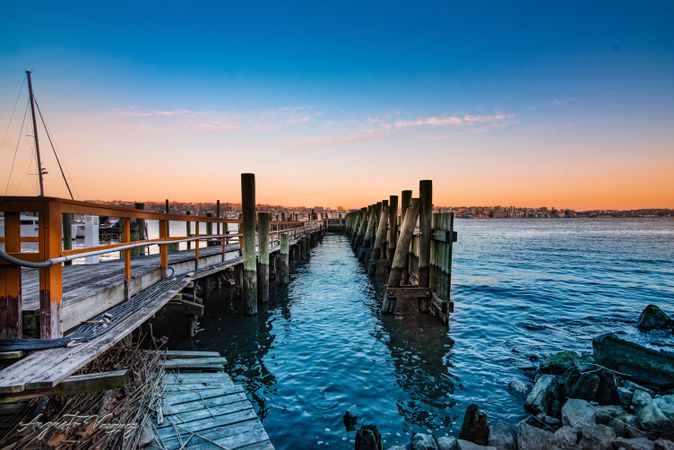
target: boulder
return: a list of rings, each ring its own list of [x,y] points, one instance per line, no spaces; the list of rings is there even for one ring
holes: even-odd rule
[[[674,442],[673,442],[669,440],[662,439],[658,439],[654,441],[654,449],[657,450],[674,450]]]
[[[390,447],[386,450],[407,450],[406,447],[398,445]],[[456,449],[451,449],[454,450]]]
[[[606,425],[614,418],[621,416],[626,413],[624,409],[620,406],[616,405],[604,405],[595,407],[595,412],[596,416],[595,419],[597,424],[601,424]]]
[[[639,424],[636,416],[626,413],[610,420],[607,424],[610,428],[612,428],[617,436],[626,437],[626,438],[645,437],[644,433],[639,428]]]
[[[507,391],[513,396],[522,400],[526,399],[526,398],[529,393],[531,389],[531,384],[516,378],[514,378],[508,383]]]
[[[433,436],[426,434],[419,433],[415,433],[412,438],[410,444],[411,450],[437,450],[437,444]]]
[[[555,435],[551,432],[530,425],[523,421],[518,425],[517,432],[517,450],[553,450],[557,449],[555,442]]]
[[[556,377],[553,375],[543,375],[539,377],[525,401],[525,408],[534,414],[543,413],[548,413],[553,401],[557,395],[557,388],[558,386]]]
[[[631,406],[635,412],[639,410],[652,402],[652,396],[647,392],[643,390],[635,390],[632,397],[631,402]]]
[[[480,445],[469,441],[458,439],[457,442],[457,446],[458,450],[498,450],[494,447]]]
[[[637,343],[621,339],[614,334],[610,333],[598,337],[593,340],[594,357],[597,363],[612,370],[619,372],[626,377],[639,383],[664,388],[674,384],[674,353],[666,351],[659,351],[645,347]]]
[[[452,436],[444,436],[437,438],[437,446],[438,450],[458,450],[458,446],[457,439]]]
[[[648,404],[639,410],[636,414],[640,425],[643,430],[661,437],[668,439],[674,439],[674,395],[668,395],[652,399]]]
[[[515,428],[511,425],[505,422],[497,421],[489,426],[489,438],[488,445],[496,448],[500,450],[516,450]]]
[[[588,401],[580,399],[570,399],[562,406],[562,424],[565,426],[570,426],[576,428],[595,425],[596,421],[596,414],[595,407],[591,405]]]
[[[595,400],[602,405],[611,405],[618,404],[620,401],[617,390],[617,380],[615,374],[612,372],[607,370],[601,369],[597,372],[600,380],[596,393]]]
[[[565,350],[552,355],[546,358],[540,365],[540,372],[547,374],[560,375],[573,368],[576,367],[576,363],[580,356],[578,353],[571,351]]]
[[[576,449],[578,445],[579,435],[579,430],[575,428],[567,426],[563,426],[557,430],[554,434],[554,439],[556,447],[560,449],[567,450]]]
[[[671,320],[668,314],[666,313],[656,305],[651,304],[646,306],[640,315],[637,322],[637,328],[642,331],[659,330],[667,330],[671,325]]]
[[[614,449],[619,450],[654,450],[654,442],[646,438],[629,438],[619,437],[615,439],[613,445]]]
[[[627,407],[631,405],[631,403],[633,396],[634,391],[626,387],[622,386],[621,386],[617,388],[617,392],[619,399],[619,403],[624,406]]]
[[[384,449],[381,435],[376,425],[364,425],[356,432],[355,443],[355,450],[382,450]]]
[[[540,422],[550,426],[551,427],[555,428],[555,429],[561,426],[561,421],[555,417],[549,416],[544,414],[540,414],[535,417],[540,421]]]
[[[465,440],[482,445],[487,445],[489,440],[489,433],[488,418],[486,414],[480,411],[478,405],[474,404],[470,404],[466,410],[460,432],[459,439]]]
[[[567,397],[572,398],[588,400],[588,401],[595,400],[600,383],[600,377],[595,373],[582,373],[577,377],[575,382],[570,386],[568,386],[565,392]]]
[[[352,405],[344,412],[343,417],[343,422],[345,427],[347,431],[353,431],[355,428],[357,423],[360,418],[360,411],[356,405]]]
[[[612,450],[613,446],[612,444],[616,437],[614,431],[609,427],[605,425],[595,425],[591,426],[585,426],[581,428],[581,437],[578,444],[578,448],[584,450]]]

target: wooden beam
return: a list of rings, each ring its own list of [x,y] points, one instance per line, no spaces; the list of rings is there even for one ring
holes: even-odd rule
[[[39,269],[40,326],[40,338],[47,339],[61,337],[62,333],[61,329],[62,285],[62,266],[58,264]],[[42,260],[59,257],[61,253],[61,211],[58,202],[44,202],[39,212],[39,255]]]

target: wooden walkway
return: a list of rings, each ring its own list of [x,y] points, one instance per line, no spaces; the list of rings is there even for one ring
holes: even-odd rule
[[[153,423],[154,440],[148,448],[165,450],[182,449],[217,449],[274,450],[273,446],[242,387],[233,383],[229,375],[224,372],[225,359],[216,352],[190,352],[175,351],[167,353],[167,358],[164,363],[163,388],[162,400]]]

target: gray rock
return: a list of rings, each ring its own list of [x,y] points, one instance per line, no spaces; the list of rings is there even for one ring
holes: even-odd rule
[[[554,428],[558,428],[561,424],[560,420],[554,417],[548,415],[542,414],[540,414],[535,417],[539,420],[539,421]]]
[[[654,446],[655,450],[674,450],[674,442],[673,442],[669,440],[661,439],[656,439],[658,440],[654,441]]]
[[[460,439],[457,439],[457,445],[458,450],[497,450],[495,447],[487,446],[480,445],[472,442]]]
[[[517,434],[517,446],[518,450],[556,450],[557,448],[555,444],[555,435],[551,432],[532,426],[523,421],[518,425]]]
[[[597,364],[621,373],[626,377],[639,383],[664,388],[672,384],[674,369],[674,353],[667,351],[659,351],[618,337],[614,334],[610,333],[598,337],[593,340],[594,357]]]
[[[401,446],[397,445],[395,446],[390,447],[386,450],[407,450],[406,447]],[[451,449],[454,450],[456,449]]]
[[[523,400],[525,400],[531,389],[531,384],[523,381],[519,379],[513,378],[509,383],[507,389],[508,392],[515,397]]]
[[[452,436],[444,436],[437,438],[437,444],[438,450],[458,450],[458,446],[457,439]]]
[[[352,405],[344,412],[343,417],[343,422],[345,427],[347,431],[352,431],[355,429],[356,425],[360,418],[360,411],[356,405]]]
[[[547,414],[553,401],[556,397],[557,387],[557,381],[555,375],[542,375],[536,382],[531,391],[528,395],[525,401],[525,408],[530,411],[536,414],[541,412]]]
[[[600,377],[595,373],[581,373],[573,385],[567,387],[566,395],[570,398],[582,399],[590,401],[595,399],[600,383]]]
[[[634,391],[629,389],[629,388],[622,386],[617,388],[617,391],[619,399],[620,404],[624,406],[630,406],[633,396]]]
[[[489,440],[489,433],[488,418],[486,414],[480,411],[478,405],[472,404],[467,407],[464,417],[459,436],[459,439],[465,440],[482,445],[487,445]]]
[[[426,434],[419,433],[415,433],[412,438],[410,444],[411,450],[437,450],[437,444],[433,436]]]
[[[613,450],[612,442],[615,440],[616,436],[613,430],[609,427],[605,425],[595,425],[591,426],[585,426],[581,428],[581,437],[578,446],[579,449],[588,450]]]
[[[516,450],[515,428],[511,425],[505,422],[497,421],[489,426],[489,440],[488,445],[496,448],[500,450]]]
[[[381,435],[376,425],[364,425],[356,432],[355,443],[355,450],[382,450],[384,449]]]
[[[579,430],[575,428],[567,426],[563,426],[557,430],[554,434],[554,438],[555,444],[558,448],[566,450],[576,449],[578,444],[579,436]]]
[[[671,324],[671,320],[668,314],[666,313],[656,305],[650,304],[643,310],[638,319],[637,328],[643,331],[658,330],[664,330],[669,328]]]
[[[635,411],[639,410],[652,402],[652,396],[644,390],[635,390],[632,397],[631,402],[631,406]]]
[[[626,413],[610,420],[607,425],[614,430],[617,436],[629,438],[642,437],[646,436],[641,431],[636,416]]]
[[[646,438],[631,438],[617,437],[613,444],[613,448],[617,450],[654,450],[654,442]]]
[[[570,399],[562,406],[562,424],[565,426],[569,426],[577,428],[584,426],[591,426],[596,424],[596,412],[595,407],[585,400],[577,399]]]
[[[654,433],[661,437],[668,439],[674,439],[674,395],[667,395],[650,400],[651,402],[639,410],[636,414],[642,429],[648,432]]]
[[[620,406],[616,405],[604,405],[595,407],[595,411],[596,415],[595,419],[597,424],[601,424],[606,425],[614,418],[622,415],[627,412]]]
[[[580,355],[576,352],[564,350],[552,355],[545,359],[541,364],[540,369],[541,373],[557,375],[563,374],[570,369],[574,368],[578,359],[580,359]]]

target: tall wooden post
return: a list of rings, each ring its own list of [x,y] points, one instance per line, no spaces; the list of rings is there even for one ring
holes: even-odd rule
[[[381,201],[381,207],[372,250],[370,260],[375,261],[386,257],[385,250],[382,255],[382,249],[386,250],[386,235],[388,216],[388,200]]]
[[[252,315],[257,314],[258,310],[257,305],[257,273],[255,231],[256,214],[255,213],[255,175],[251,173],[245,173],[241,175],[243,244],[244,269],[243,278],[243,296],[246,315]]]
[[[188,218],[188,220],[186,220],[186,236],[190,237],[192,234],[191,227],[191,223]],[[192,245],[191,241],[187,241],[187,249],[191,249]],[[191,215],[191,211],[187,210],[185,215],[189,216]]]
[[[132,231],[132,240],[136,241],[145,239],[145,219],[135,219],[136,229],[136,233],[135,240]],[[145,247],[141,247],[132,249],[132,256],[139,256],[144,255],[145,251]],[[144,203],[140,203],[136,202],[134,205],[134,209],[145,210]]]
[[[385,258],[391,260],[392,260],[394,255],[397,242],[398,232],[398,226],[397,222],[398,218],[398,195],[391,195],[389,201],[390,201],[389,210],[389,218],[388,222],[389,224],[387,240],[387,252]]]
[[[429,276],[432,230],[432,180],[420,180],[420,200],[421,204],[419,216],[420,229],[419,248],[419,270],[418,283],[419,287],[429,287]]]
[[[18,338],[22,337],[22,307],[21,284],[21,267],[7,264],[0,265],[0,338]],[[6,253],[17,253],[21,251],[20,234],[20,213],[8,211],[4,213],[5,230],[4,228],[5,246]]]
[[[378,204],[372,206],[372,209],[369,216],[367,226],[364,237],[359,256],[361,260],[367,260],[372,247],[377,221],[381,207],[381,203],[376,203]]]
[[[404,220],[405,215],[408,210],[411,203],[412,195],[412,190],[403,190],[401,197],[401,227]],[[410,260],[406,259],[404,269],[403,268],[401,283],[404,284],[409,284],[409,261]]]
[[[221,216],[221,207],[220,200],[217,200],[216,203],[216,217],[219,219]],[[216,234],[219,235],[221,234],[221,226],[220,222],[217,222],[216,227]]]
[[[162,279],[166,278],[168,265],[168,245],[164,244],[160,244],[159,248],[160,252],[160,265],[161,275]],[[160,239],[167,239],[169,236],[169,220],[159,220],[159,235]]]
[[[289,238],[287,233],[283,233],[280,237],[280,256],[278,260],[279,280],[281,284],[285,285],[289,284],[289,274],[290,268],[289,253]]]
[[[399,287],[402,280],[403,271],[408,260],[410,245],[420,208],[420,199],[412,199],[410,206],[405,214],[397,244],[388,279],[387,287]],[[382,307],[382,312],[388,313],[392,313],[395,306],[389,297],[385,295]]]
[[[46,339],[62,337],[61,322],[62,292],[62,267],[59,263],[48,267],[39,269],[40,324],[40,338]],[[55,202],[44,201],[39,214],[39,253],[40,261],[59,257],[61,245],[61,214],[59,204]]]
[[[270,249],[270,229],[271,213],[261,212],[258,215],[258,227],[259,256],[257,265],[258,303],[268,303],[269,299]]]

